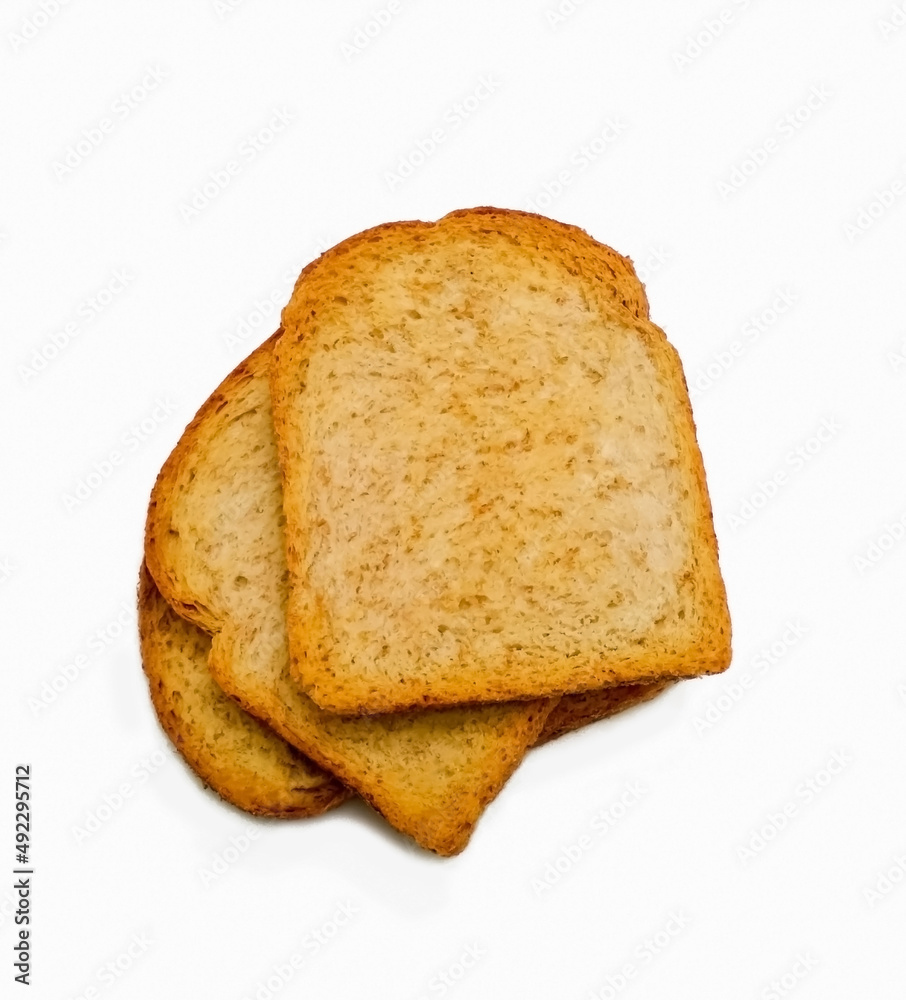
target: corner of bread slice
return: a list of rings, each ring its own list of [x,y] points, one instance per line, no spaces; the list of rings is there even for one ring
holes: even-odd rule
[[[302,691],[290,673],[282,624],[273,617],[268,624],[260,622],[254,627],[228,628],[214,637],[210,666],[219,683],[293,745],[356,792],[400,832],[431,852],[451,856],[464,848],[484,808],[496,796],[541,731],[552,704],[542,701],[350,718],[323,712]]]
[[[432,714],[455,738],[434,735],[423,743],[423,750],[438,757],[429,769],[439,779],[436,784],[424,785],[424,776],[408,762],[411,753],[420,753],[418,743],[412,742],[409,749],[394,736],[396,724],[393,716],[377,716],[361,722],[378,724],[393,747],[393,758],[371,760],[361,771],[360,795],[396,829],[412,838],[418,845],[445,858],[458,854],[467,846],[487,805],[497,797],[527,752],[536,743],[554,704],[551,700],[538,700],[514,705],[484,706],[413,713],[418,728],[430,723]],[[452,777],[454,767],[460,776]]]
[[[212,642],[210,636],[178,615],[165,601],[143,563],[140,575],[138,607],[142,661],[154,707],[164,732],[196,775],[230,804],[246,812],[265,817],[285,818],[317,816],[348,798],[348,790],[233,701],[217,685],[207,666]]]

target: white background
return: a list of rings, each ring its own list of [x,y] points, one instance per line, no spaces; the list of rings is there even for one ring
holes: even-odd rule
[[[13,766],[33,765],[34,998],[287,997],[628,998],[901,998],[906,982],[902,932],[906,918],[906,662],[902,632],[906,553],[906,299],[906,7],[900,2],[588,0],[557,20],[553,0],[402,0],[380,33],[361,34],[378,4],[305,0],[127,4],[90,0],[7,2],[0,23],[0,295],[2,299],[2,482],[0,604],[3,626],[0,896],[0,991],[13,997]],[[282,305],[298,270],[322,248],[373,224],[484,204],[520,208],[532,203],[631,256],[646,281],[653,315],[679,350],[691,386],[734,623],[734,663],[725,676],[684,683],[654,703],[532,753],[484,818],[463,855],[443,861],[416,849],[355,803],[312,822],[252,822],[205,791],[170,750],[151,713],[131,614],[147,499],[156,473],[187,421],[221,378],[277,325],[255,311],[270,295]],[[125,460],[82,500],[65,500],[116,449]],[[87,839],[77,833],[126,782],[130,794]],[[241,165],[224,189],[185,205],[233,159]],[[280,111],[291,120],[257,151],[247,143]],[[225,851],[236,861],[207,886],[202,876]],[[356,912],[339,931],[331,921],[341,905]],[[455,108],[473,94],[468,118]]]

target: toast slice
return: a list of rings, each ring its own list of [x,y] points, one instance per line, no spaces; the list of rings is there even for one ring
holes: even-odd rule
[[[722,671],[730,660],[730,624],[705,478],[680,360],[665,335],[623,291],[615,254],[579,230],[523,213],[482,209],[451,213],[436,223],[408,222],[380,226],[339,243],[304,270],[285,309],[272,372],[274,417],[283,474],[290,586],[288,629],[294,674],[318,706],[337,713],[387,712],[447,704],[534,698]]]
[[[366,799],[397,828],[428,849],[447,855],[463,849],[484,806],[497,794],[530,745],[536,741],[553,703],[543,700],[348,720],[322,711],[300,689],[289,673],[285,618],[286,578],[281,483],[272,423],[268,375],[272,344],[269,340],[236,369],[201,408],[162,469],[152,494],[146,529],[146,558],[151,574],[164,597],[183,616],[213,635],[209,666],[220,687],[287,740]]]
[[[138,613],[143,667],[149,684],[152,702],[163,730],[194,772],[226,801],[251,814],[275,817],[301,817],[318,815],[344,801],[352,793],[253,717],[245,712],[217,686],[208,667],[210,637],[176,614],[159,593],[144,563],[139,580]]]

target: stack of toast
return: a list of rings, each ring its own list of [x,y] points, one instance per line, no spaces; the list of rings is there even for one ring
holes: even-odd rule
[[[316,816],[356,793],[417,844],[445,856],[463,850],[481,813],[532,746],[651,698],[678,679],[718,672],[730,663],[730,625],[705,479],[681,364],[662,331],[649,321],[647,299],[630,261],[576,228],[526,213],[486,208],[455,212],[434,223],[394,223],[368,230],[329,250],[301,272],[277,332],[225,378],[191,422],[158,476],[149,507],[139,597],[143,662],[160,722],[192,768],[225,799],[254,814]]]

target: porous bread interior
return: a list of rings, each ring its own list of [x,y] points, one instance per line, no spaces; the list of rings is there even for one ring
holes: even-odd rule
[[[381,227],[336,247],[307,269],[284,313],[273,376],[277,430],[283,468],[292,583],[289,610],[290,643],[299,680],[319,705],[334,711],[388,711],[414,705],[548,695],[668,676],[718,671],[729,663],[729,622],[700,456],[679,359],[657,326],[628,317],[544,232],[519,241],[518,228],[459,216],[450,222]]]
[[[153,704],[164,731],[194,772],[223,798],[246,812],[273,817],[296,817],[317,815],[345,800],[351,794],[342,785],[240,707],[217,686],[207,665],[212,640],[208,635],[176,614],[162,597],[143,564],[140,576],[138,610],[143,668],[147,678]]]
[[[185,616],[214,634],[210,666],[222,688],[284,737],[371,802],[394,826],[437,854],[453,854],[464,847],[484,806],[496,795],[529,746],[536,741],[552,704],[542,701],[348,720],[325,713],[301,692],[289,673],[285,618],[287,572],[282,534],[281,484],[272,424],[268,372],[271,345],[268,341],[231,375],[200,411],[164,467],[153,492],[146,535],[146,558],[155,580],[169,602]]]

